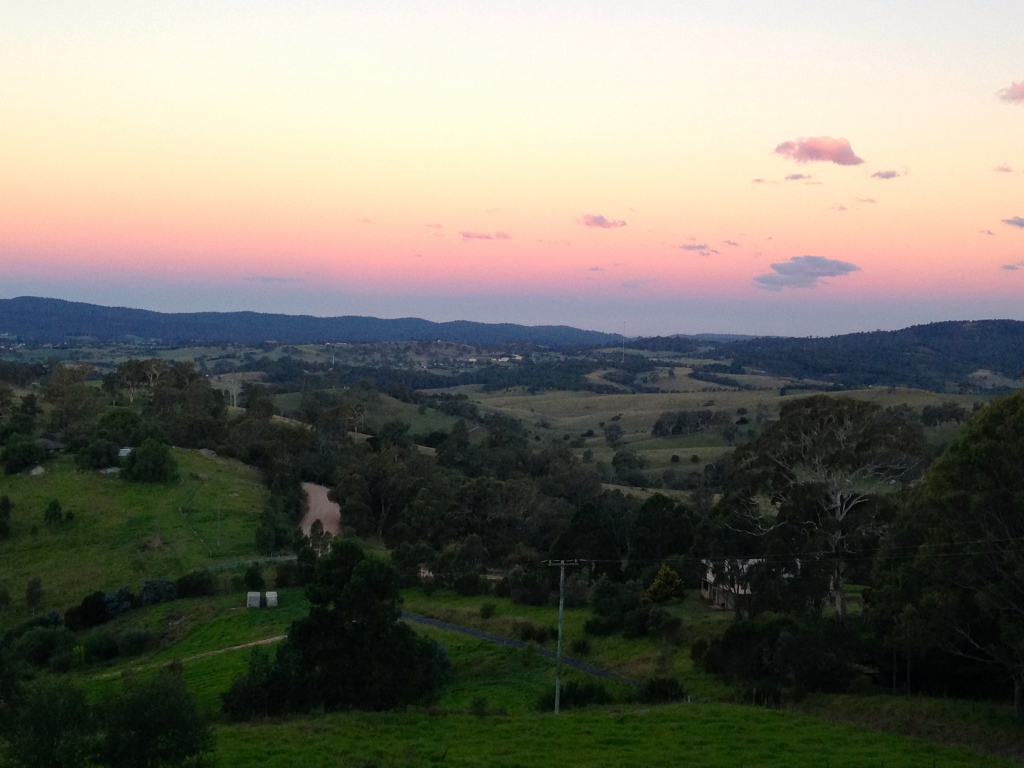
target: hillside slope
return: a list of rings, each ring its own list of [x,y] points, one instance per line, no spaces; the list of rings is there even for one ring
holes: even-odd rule
[[[144,578],[177,576],[208,565],[258,557],[253,532],[268,495],[256,471],[236,461],[203,455],[197,451],[175,450],[181,479],[174,485],[143,485],[76,471],[69,457],[50,463],[44,476],[0,476],[0,496],[7,495],[14,503],[11,537],[0,543],[0,583],[10,590],[12,605],[0,621],[9,627],[28,614],[23,597],[30,578],[41,577],[45,596],[40,610],[65,609],[95,590],[109,591],[127,585],[135,590]],[[47,505],[54,499],[75,516],[70,523],[48,527],[42,518]]]

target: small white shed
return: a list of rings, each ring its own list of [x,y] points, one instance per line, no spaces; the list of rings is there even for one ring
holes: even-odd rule
[[[266,594],[266,608],[274,608],[278,607],[278,593],[275,591],[267,591]]]
[[[257,591],[251,591],[247,593],[246,606],[248,608],[260,608],[261,604],[261,594]]]

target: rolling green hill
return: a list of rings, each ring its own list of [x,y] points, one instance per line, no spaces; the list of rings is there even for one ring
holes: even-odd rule
[[[65,609],[95,590],[112,590],[128,584],[134,588],[147,577],[177,577],[189,571],[213,564],[258,557],[252,536],[267,496],[256,471],[238,462],[191,451],[175,450],[181,480],[169,486],[134,484],[93,473],[77,472],[69,456],[50,463],[43,476],[0,476],[0,496],[7,495],[14,503],[11,538],[0,542],[0,583],[11,591],[12,604],[0,622],[8,626],[28,615],[24,600],[25,587],[34,576],[43,579],[44,597],[40,610]],[[42,513],[53,499],[75,516],[70,523],[47,527]]]

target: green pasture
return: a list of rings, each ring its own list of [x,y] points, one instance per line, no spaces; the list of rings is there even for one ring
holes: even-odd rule
[[[459,420],[457,418],[428,407],[421,411],[419,406],[413,404],[400,401],[390,396],[381,394],[379,409],[377,414],[382,422],[399,421],[410,425],[410,434],[425,434],[435,431],[450,431]]]
[[[142,580],[153,577],[174,578],[196,568],[257,557],[253,533],[267,496],[256,471],[236,461],[175,449],[181,479],[170,485],[135,484],[89,472],[78,472],[69,456],[47,463],[44,476],[0,476],[0,495],[8,495],[14,503],[11,538],[1,543],[2,564],[0,582],[9,589],[13,602],[0,623],[10,626],[28,616],[23,596],[30,578],[41,577],[45,594],[40,610],[66,609],[94,590],[112,590],[126,585],[136,589]],[[44,524],[43,513],[51,500],[58,500],[64,510],[75,514],[72,522],[52,527]]]
[[[293,620],[307,615],[308,605],[302,589],[279,589],[279,609],[245,609],[245,591],[203,598],[183,599],[130,612],[83,635],[83,641],[91,634],[116,634],[129,628],[149,630],[161,638],[160,647],[153,652],[130,659],[120,659],[74,672],[74,679],[83,685],[90,694],[97,697],[115,686],[122,673],[151,674],[175,659],[181,662],[187,682],[202,708],[212,716],[219,716],[220,696],[246,668],[251,649],[248,645],[284,635]]]
[[[391,421],[398,421],[410,425],[410,434],[425,434],[435,431],[449,431],[457,423],[458,419],[428,407],[421,412],[419,406],[401,401],[384,394],[379,394],[377,403],[369,410],[367,422],[381,424]],[[297,392],[276,395],[272,398],[276,408],[285,413],[297,411],[301,405],[302,394]],[[337,393],[342,390],[330,389],[325,392]]]
[[[732,620],[732,613],[712,608],[699,598],[699,593],[689,592],[685,599],[667,609],[682,619],[683,631],[679,644],[670,644],[643,638],[626,639],[619,635],[590,638],[590,652],[579,660],[631,679],[642,680],[658,675],[680,676],[691,695],[707,699],[728,700],[732,692],[717,679],[695,668],[689,655],[690,644],[699,637],[710,639],[719,635]],[[446,591],[427,596],[418,588],[403,591],[406,610],[451,623],[467,626],[493,634],[518,639],[518,629],[522,623],[529,622],[536,626],[557,627],[558,607],[518,605],[507,599],[490,597],[465,597]],[[584,637],[583,624],[593,615],[588,608],[566,608],[564,616],[564,653],[572,656],[571,641]],[[486,602],[494,603],[496,609],[492,618],[482,619],[479,607]],[[555,642],[552,638],[543,646],[554,651]]]
[[[555,661],[536,652],[533,646],[522,649],[505,646],[459,633],[413,624],[415,630],[444,644],[453,663],[453,675],[436,704],[441,709],[467,711],[485,701],[488,710],[521,715],[536,711],[539,699],[554,688],[556,673]],[[631,695],[632,687],[614,680],[599,680],[615,701],[624,701]],[[586,673],[563,666],[562,683],[592,681],[598,680]]]
[[[1012,704],[908,695],[813,694],[798,706],[800,711],[831,722],[841,723],[874,730],[883,730],[915,736],[931,742],[965,746],[992,754],[1010,756],[1020,760],[1024,755],[1020,722],[1014,713]]]
[[[788,712],[721,704],[678,704],[659,706],[626,705],[546,714],[477,716],[440,710],[396,713],[353,712],[291,719],[287,721],[217,727],[217,765],[226,768],[246,766],[324,768],[328,766],[469,766],[491,768],[586,766],[647,766],[719,768],[922,768],[991,768],[1016,764],[1007,760],[982,756],[962,748],[937,746],[894,734],[866,731]]]

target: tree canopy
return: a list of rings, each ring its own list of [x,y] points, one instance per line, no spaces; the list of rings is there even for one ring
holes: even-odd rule
[[[416,634],[409,626],[400,622],[399,574],[388,561],[367,555],[359,545],[350,539],[336,539],[327,553],[317,561],[313,581],[306,589],[311,605],[308,617],[294,621],[272,664],[261,653],[254,654],[248,673],[238,680],[224,696],[224,711],[238,718],[323,707],[328,711],[348,709],[384,710],[406,705],[429,697],[446,679],[450,665],[442,645]]]
[[[846,617],[845,576],[849,556],[864,549],[865,537],[881,534],[879,496],[892,485],[906,479],[917,466],[924,447],[920,430],[898,411],[886,410],[873,403],[848,398],[819,395],[795,400],[782,407],[779,420],[767,428],[757,439],[736,451],[735,494],[743,499],[753,514],[773,511],[764,521],[779,534],[787,527],[801,533],[804,557],[830,560],[832,585],[838,619]]]
[[[935,645],[954,654],[1002,668],[1013,681],[1018,713],[1024,705],[1024,560],[1021,556],[1021,544],[1024,540],[1024,392],[1018,391],[987,406],[928,470],[891,527],[877,567],[878,594],[875,603],[892,617],[891,631],[908,644]]]

